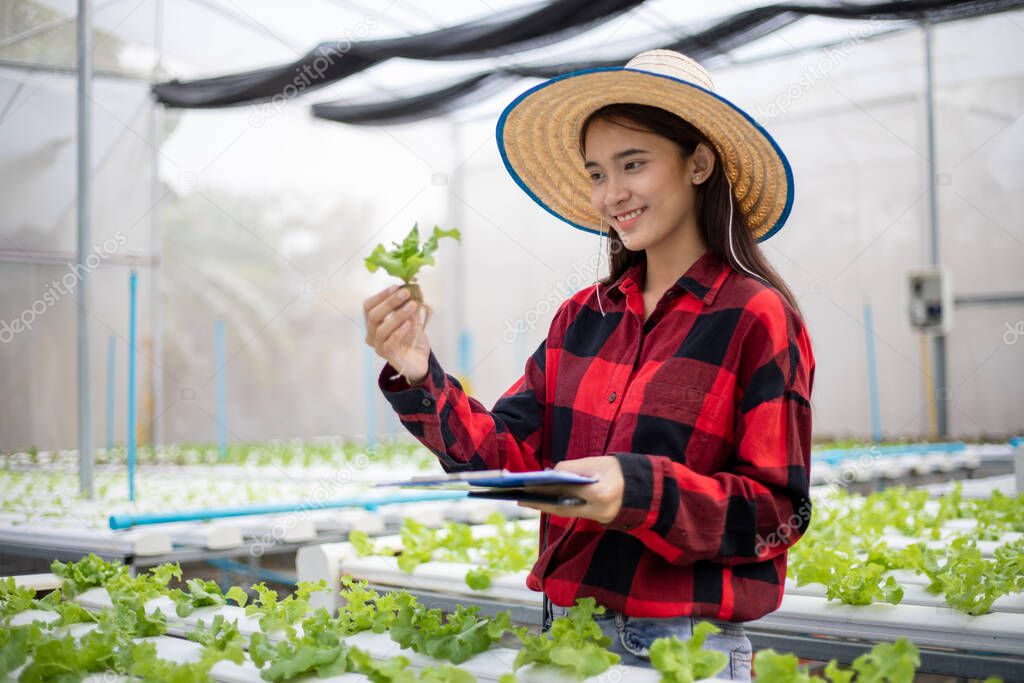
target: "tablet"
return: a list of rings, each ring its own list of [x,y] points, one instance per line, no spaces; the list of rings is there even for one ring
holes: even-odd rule
[[[551,485],[579,485],[596,483],[598,479],[574,473],[552,469],[523,472],[512,472],[502,469],[500,470],[482,470],[450,473],[446,475],[426,475],[416,476],[408,480],[396,482],[380,483],[375,486],[434,487],[451,487],[518,488]]]
[[[584,499],[573,496],[540,493],[519,488],[509,488],[507,489],[488,489],[472,490],[467,493],[469,497],[493,500],[508,500],[548,504],[563,506],[578,506],[587,503]]]

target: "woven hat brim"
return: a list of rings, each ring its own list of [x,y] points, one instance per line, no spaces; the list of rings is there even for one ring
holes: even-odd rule
[[[600,107],[615,103],[634,103],[658,107],[677,114],[702,132],[713,143],[733,188],[734,197],[755,238],[763,242],[782,228],[792,208],[794,190],[792,170],[787,158],[771,135],[742,109],[716,93],[681,79],[625,67],[605,67],[566,73],[528,89],[507,106],[499,118],[496,131],[498,147],[506,169],[518,185],[547,212],[579,229],[603,235],[601,216],[594,212],[590,202],[590,181],[577,147],[579,130],[586,117]]]

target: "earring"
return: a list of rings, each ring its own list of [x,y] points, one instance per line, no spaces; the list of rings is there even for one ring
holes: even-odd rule
[[[596,298],[597,298],[602,317],[606,315],[604,311],[600,295],[600,272],[601,256],[603,249],[603,244],[606,237],[609,237],[610,227],[609,225],[609,231],[604,229],[603,217],[601,221],[599,233],[598,248],[598,263],[595,275],[596,293]]]

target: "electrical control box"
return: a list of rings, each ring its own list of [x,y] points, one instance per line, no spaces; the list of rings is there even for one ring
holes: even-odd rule
[[[951,331],[953,319],[953,306],[952,285],[949,273],[942,266],[935,266],[911,269],[906,276],[909,298],[908,314],[911,327],[925,333],[937,335],[945,335]]]

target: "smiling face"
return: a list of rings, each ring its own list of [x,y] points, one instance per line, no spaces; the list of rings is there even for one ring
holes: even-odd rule
[[[591,202],[593,207],[616,231],[625,246],[632,251],[646,250],[681,238],[684,231],[697,231],[695,175],[701,180],[707,178],[709,165],[714,161],[702,142],[693,154],[685,159],[676,143],[655,133],[636,130],[598,118],[587,128],[585,140],[585,168],[591,180]]]

